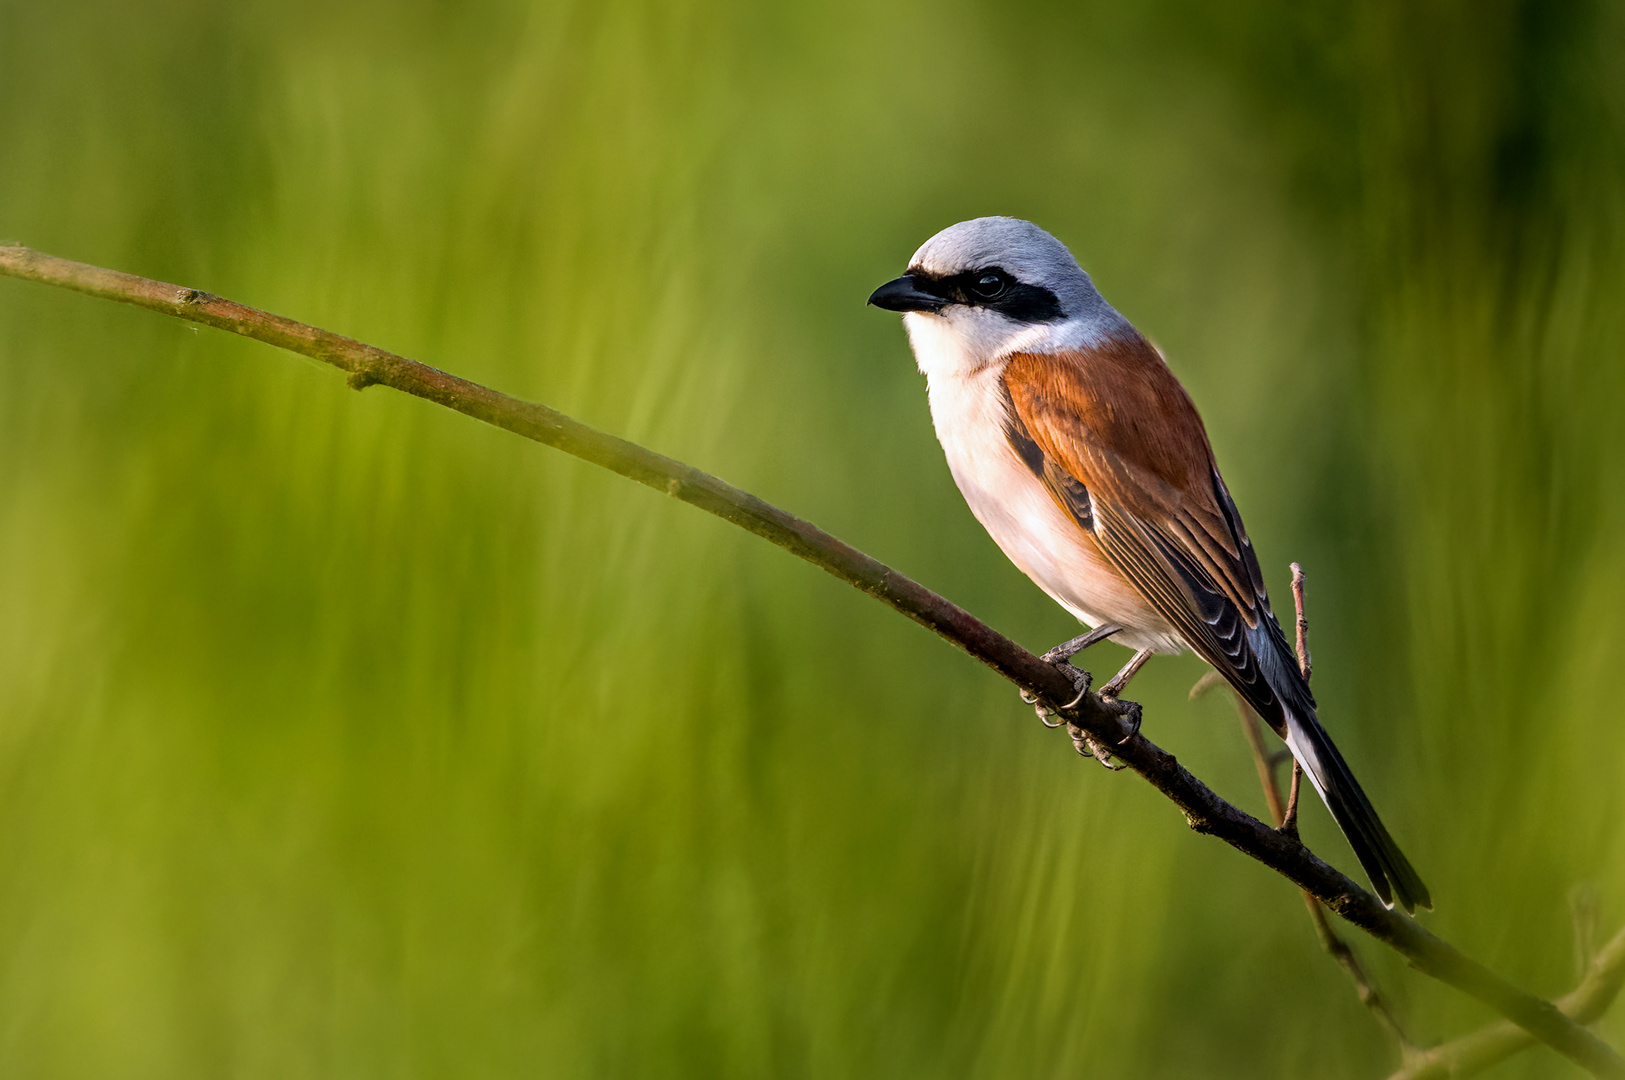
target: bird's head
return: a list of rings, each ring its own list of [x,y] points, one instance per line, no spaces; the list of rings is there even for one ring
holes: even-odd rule
[[[879,287],[867,303],[903,314],[921,370],[929,374],[967,373],[1016,351],[1042,351],[1088,343],[1127,323],[1106,304],[1069,250],[1057,239],[1031,222],[1008,217],[984,217],[956,224],[931,237],[911,258],[906,274]]]

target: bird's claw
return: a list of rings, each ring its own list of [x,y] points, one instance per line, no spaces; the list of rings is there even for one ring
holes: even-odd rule
[[[1142,717],[1140,704],[1133,702],[1119,702],[1114,699],[1105,703],[1110,711],[1127,720],[1130,726],[1129,732],[1109,746],[1078,726],[1068,724],[1068,731],[1080,755],[1092,756],[1110,771],[1119,771],[1128,766],[1123,763],[1113,764],[1114,747],[1125,745],[1139,733]]]
[[[1025,690],[1020,691],[1020,696],[1023,702],[1033,707],[1041,723],[1052,729],[1065,726],[1065,721],[1050,722],[1049,717],[1058,713],[1064,713],[1078,706],[1088,694],[1091,686],[1092,678],[1090,673],[1075,667],[1068,663],[1062,661],[1051,664],[1068,677],[1076,691],[1074,697],[1068,702],[1057,707],[1051,707],[1042,700],[1040,696]]]
[[[1112,764],[1112,750],[1097,740],[1087,732],[1074,725],[1068,725],[1068,731],[1080,756],[1092,757],[1109,771],[1120,771],[1128,766],[1122,763]]]
[[[1128,733],[1118,739],[1115,745],[1122,746],[1138,735],[1141,727],[1143,716],[1140,705],[1135,702],[1114,702],[1119,711],[1119,715],[1127,719],[1130,726]]]
[[[1022,689],[1018,694],[1024,703],[1032,706],[1041,723],[1045,726],[1052,729],[1062,726],[1061,722],[1051,723],[1048,718],[1052,713],[1050,709],[1039,696]]]
[[[1066,665],[1070,670],[1070,677],[1077,692],[1071,701],[1060,707],[1061,711],[1067,711],[1075,708],[1082,702],[1089,692],[1092,680],[1091,673]]]
[[[1092,681],[1090,673],[1063,660],[1050,662],[1069,678],[1076,691],[1071,701],[1059,706],[1050,706],[1037,694],[1025,690],[1020,692],[1022,700],[1033,707],[1041,722],[1048,728],[1065,727],[1080,755],[1093,758],[1110,771],[1119,771],[1128,766],[1113,762],[1114,746],[1124,745],[1139,733],[1142,715],[1138,703],[1117,701],[1113,695],[1106,704],[1109,710],[1126,719],[1129,725],[1129,731],[1111,745],[1106,744],[1084,729],[1066,720],[1064,714],[1078,706],[1090,692]],[[1052,722],[1049,717],[1057,715],[1061,718]]]

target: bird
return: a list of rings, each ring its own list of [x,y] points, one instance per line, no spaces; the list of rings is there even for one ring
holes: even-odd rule
[[[1430,893],[1377,814],[1317,715],[1315,700],[1272,611],[1257,557],[1215,458],[1195,405],[1158,350],[1106,301],[1066,245],[1029,220],[997,216],[959,222],[929,238],[910,259],[905,273],[874,290],[867,303],[902,315],[918,368],[925,377],[933,423],[953,478],[974,515],[1013,564],[1090,630],[1045,655],[1060,665],[1094,642],[1111,637],[1135,650],[1130,663],[1099,692],[1116,698],[1150,656],[1191,651],[1212,666],[1284,741],[1342,831],[1384,905],[1409,912],[1433,906]]]

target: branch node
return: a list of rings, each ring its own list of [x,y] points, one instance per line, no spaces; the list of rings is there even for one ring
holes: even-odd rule
[[[350,373],[347,379],[347,384],[352,390],[361,391],[372,385],[378,384],[381,380],[369,370],[362,369]]]
[[[1349,913],[1358,907],[1358,898],[1345,892],[1337,895],[1323,902],[1327,908],[1342,917],[1347,917]]]

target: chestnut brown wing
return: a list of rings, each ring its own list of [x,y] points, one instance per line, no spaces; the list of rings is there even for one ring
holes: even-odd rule
[[[1191,401],[1153,347],[1137,337],[1110,340],[1094,348],[1046,354],[1018,354],[1009,360],[1004,374],[1011,444],[1056,500],[1090,535],[1101,554],[1179,633],[1186,645],[1222,673],[1268,723],[1281,726],[1281,695],[1312,710],[1314,705],[1270,608],[1257,560],[1234,505],[1216,469],[1205,431]]]

